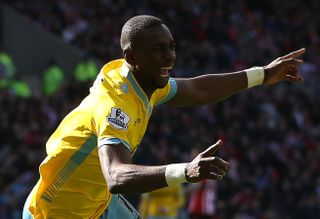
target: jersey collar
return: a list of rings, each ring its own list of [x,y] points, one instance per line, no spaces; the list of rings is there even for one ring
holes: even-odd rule
[[[124,62],[121,68],[121,72],[120,74],[128,79],[129,82],[137,94],[144,104],[147,110],[149,107],[149,101],[147,96],[136,80],[133,74],[129,68],[127,67],[126,62]]]

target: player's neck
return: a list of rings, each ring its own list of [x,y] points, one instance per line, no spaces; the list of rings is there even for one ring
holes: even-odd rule
[[[127,63],[128,68],[129,68],[133,75],[135,79],[141,88],[148,98],[150,100],[151,97],[154,92],[155,92],[156,88],[150,86],[150,83],[147,82],[141,74],[139,74],[135,68],[131,65]]]

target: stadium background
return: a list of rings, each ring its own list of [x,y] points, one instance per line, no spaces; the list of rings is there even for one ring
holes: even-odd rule
[[[123,23],[138,12],[160,16],[171,29],[177,44],[177,62],[173,76],[187,77],[209,72],[228,72],[268,63],[271,59],[304,46],[307,50],[302,68],[305,83],[300,85],[284,83],[276,86],[255,88],[217,104],[196,108],[180,108],[160,107],[154,111],[146,136],[134,159],[137,163],[154,164],[190,160],[190,148],[208,146],[220,137],[225,143],[220,155],[231,163],[231,170],[217,188],[217,218],[319,218],[320,212],[320,108],[319,87],[320,13],[320,2],[316,0],[266,1],[240,1],[152,0],[148,1],[130,0],[113,1],[109,0],[76,1],[4,0],[1,4],[0,51],[9,54],[13,59],[16,69],[14,78],[28,82],[33,95],[26,97],[19,96],[10,85],[1,87],[0,100],[0,218],[20,218],[24,200],[38,177],[37,169],[45,154],[45,143],[59,122],[88,92],[89,82],[79,82],[73,78],[74,66],[88,53],[99,67],[108,60],[120,57],[119,36]],[[49,97],[41,93],[42,74],[49,61],[53,61],[64,70],[64,79],[59,90]],[[128,196],[135,206],[139,204],[139,196]]]

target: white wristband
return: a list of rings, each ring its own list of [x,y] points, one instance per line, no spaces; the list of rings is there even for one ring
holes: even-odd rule
[[[250,88],[255,86],[260,85],[263,83],[265,72],[263,67],[253,67],[251,68],[245,70],[245,71],[247,75],[247,81],[248,83],[247,88]]]
[[[165,175],[166,181],[168,185],[169,186],[180,183],[187,182],[185,175],[185,170],[186,164],[184,163],[179,163],[177,164],[170,164],[166,166]]]

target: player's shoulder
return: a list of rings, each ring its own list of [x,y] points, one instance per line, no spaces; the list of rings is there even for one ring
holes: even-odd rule
[[[115,70],[120,69],[122,66],[124,62],[124,59],[115,59],[117,60],[113,60],[107,63],[102,67],[101,72],[103,75],[107,75],[114,71]]]

